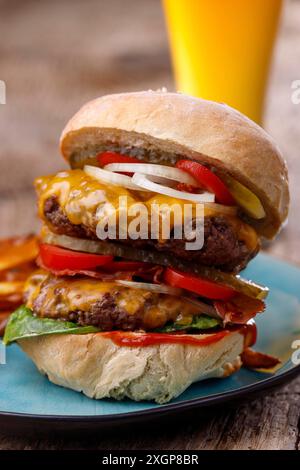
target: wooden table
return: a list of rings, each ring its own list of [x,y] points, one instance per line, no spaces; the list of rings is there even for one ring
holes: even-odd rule
[[[86,100],[110,92],[163,87],[173,88],[166,36],[159,1],[119,0],[104,0],[41,2],[11,2],[1,1],[0,28],[2,35],[0,61],[0,79],[5,80],[7,87],[7,105],[0,105],[0,128],[1,136],[0,159],[0,236],[37,230],[38,226],[32,183],[33,177],[64,168],[64,162],[59,158],[58,137],[65,122]],[[211,410],[205,415],[199,412],[189,421],[176,426],[135,431],[134,427],[127,432],[106,436],[99,433],[92,438],[68,439],[53,438],[39,439],[0,437],[0,449],[299,449],[300,433],[300,377],[278,391],[242,404],[226,406],[219,410]],[[285,228],[275,243],[267,248],[272,254],[300,264],[300,184],[300,136],[300,106],[291,102],[291,82],[300,78],[299,64],[300,52],[300,1],[288,0],[284,14],[267,98],[266,127],[278,142],[287,158],[290,170],[292,201],[289,226]]]

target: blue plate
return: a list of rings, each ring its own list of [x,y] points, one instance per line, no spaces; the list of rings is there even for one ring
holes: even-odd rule
[[[113,422],[143,420],[158,414],[161,416],[195,407],[215,405],[235,398],[241,398],[252,393],[277,385],[290,379],[300,371],[300,365],[295,365],[291,359],[293,353],[292,342],[300,338],[300,269],[261,253],[243,273],[244,277],[269,286],[270,292],[267,303],[267,310],[257,317],[258,335],[257,349],[277,356],[283,361],[281,367],[273,374],[242,369],[237,373],[226,379],[215,379],[194,384],[180,396],[165,406],[147,402],[136,402],[125,400],[120,402],[107,399],[98,401],[90,399],[79,393],[59,387],[49,382],[44,376],[40,375],[35,367],[16,344],[6,348],[6,364],[0,365],[0,421],[7,423],[14,423],[17,427],[22,423],[51,422],[68,424],[85,423],[86,428],[93,423],[98,427]]]

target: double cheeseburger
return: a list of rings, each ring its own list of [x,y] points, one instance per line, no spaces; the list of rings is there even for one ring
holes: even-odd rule
[[[263,313],[268,289],[237,275],[259,251],[261,237],[273,239],[287,217],[289,200],[287,168],[279,150],[271,138],[256,124],[235,110],[225,105],[180,94],[163,92],[141,92],[105,96],[88,103],[69,121],[61,136],[61,152],[72,169],[36,179],[39,215],[43,223],[38,262],[40,269],[29,277],[25,289],[25,304],[12,315],[5,334],[5,343],[16,341],[53,383],[82,392],[92,398],[112,397],[116,399],[151,400],[164,403],[179,395],[194,382],[207,378],[228,376],[241,367],[272,368],[278,363],[278,359],[252,350],[256,338],[255,315]],[[205,240],[201,249],[187,249],[187,239],[175,237],[175,216],[170,217],[171,228],[167,238],[158,230],[158,236],[130,236],[123,222],[124,210],[119,204],[126,196],[128,221],[133,221],[133,207],[140,204],[149,209],[163,205],[157,212],[159,221],[165,217],[167,208],[176,203],[179,208],[188,202],[192,207],[192,230],[197,222],[194,210],[199,203],[203,210],[202,232]],[[99,237],[98,226],[107,227],[110,215],[115,216],[116,232],[115,236]],[[150,216],[146,221],[150,228]]]

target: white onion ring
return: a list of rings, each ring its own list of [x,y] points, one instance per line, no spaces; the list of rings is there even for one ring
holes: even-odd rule
[[[169,180],[187,184],[197,187],[199,186],[199,183],[190,175],[182,170],[177,168],[154,164],[138,163],[134,164],[128,163],[113,163],[105,166],[104,169],[109,171],[116,172],[123,172],[140,173],[146,175],[157,176]]]
[[[191,303],[196,306],[201,310],[201,313],[205,314],[213,318],[220,319],[222,319],[222,317],[221,317],[213,306],[205,303],[206,302],[199,301],[199,300],[192,297],[184,296],[183,299],[190,303]]]
[[[154,182],[147,176],[139,173],[135,173],[132,178],[132,182],[144,190],[146,190],[165,195],[170,197],[202,203],[207,203],[205,202],[213,203],[215,199],[215,195],[211,193],[205,192],[201,194],[194,194],[181,191],[158,184]]]
[[[137,190],[141,191],[141,188],[133,183],[132,178],[126,175],[123,175],[95,167],[96,166],[85,165],[84,168],[85,173],[101,182],[108,183],[114,185],[124,187],[133,190]]]
[[[165,294],[176,296],[180,296],[182,293],[182,289],[174,287],[169,286],[164,284],[159,284],[147,283],[130,281],[122,280],[116,280],[115,283],[123,286],[128,287],[135,289],[139,289]]]

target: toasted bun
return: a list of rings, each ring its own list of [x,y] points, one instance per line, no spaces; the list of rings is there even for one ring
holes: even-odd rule
[[[122,147],[140,147],[147,150],[156,149],[187,157],[197,161],[211,165],[220,176],[225,173],[229,174],[247,187],[259,197],[265,209],[266,217],[259,221],[251,220],[258,233],[268,238],[274,237],[287,216],[289,200],[287,169],[279,149],[269,135],[260,127],[242,114],[226,105],[177,93],[157,92],[147,92],[127,93],[104,96],[88,103],[69,121],[61,136],[61,151],[66,160],[84,155],[94,156],[107,143],[116,144]]]
[[[98,334],[76,335],[56,335],[24,339],[19,341],[22,348],[31,358],[42,373],[47,375],[50,380],[56,384],[81,392],[89,397],[97,399],[108,398],[122,399],[128,397],[134,400],[154,400],[158,403],[164,403],[179,395],[194,382],[211,377],[226,377],[241,367],[240,355],[243,349],[243,336],[237,332],[232,332],[216,343],[206,346],[199,346],[175,344],[165,344],[143,347],[137,347],[117,346],[113,341]]]

